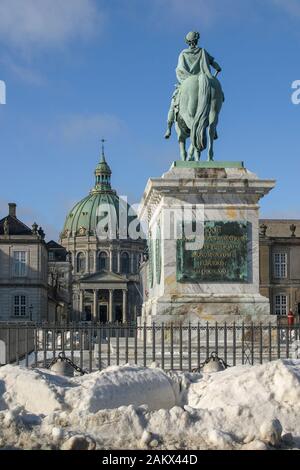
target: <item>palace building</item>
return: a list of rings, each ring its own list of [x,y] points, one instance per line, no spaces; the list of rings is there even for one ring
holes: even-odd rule
[[[47,247],[44,239],[45,235],[41,227],[34,223],[31,228],[26,225],[17,218],[16,207],[16,203],[9,203],[9,214],[0,220],[0,321],[36,321],[47,320],[48,298],[47,270],[48,266],[47,262],[48,258]]]
[[[299,234],[300,230],[300,220],[276,219],[261,219],[260,224],[260,293],[270,299],[271,313],[277,315],[286,315],[290,309],[296,315],[300,316],[300,238]]]
[[[131,239],[128,234],[128,224],[137,222],[137,215],[131,214],[129,205],[122,200],[111,186],[111,170],[105,159],[103,146],[100,160],[95,170],[95,184],[88,195],[76,204],[67,215],[61,236],[61,244],[70,255],[73,267],[72,296],[72,309],[71,320],[78,321],[122,322],[134,321],[140,313],[143,299],[140,289],[139,265],[145,246],[144,240],[140,238],[136,240]],[[102,227],[101,237],[98,232]]]

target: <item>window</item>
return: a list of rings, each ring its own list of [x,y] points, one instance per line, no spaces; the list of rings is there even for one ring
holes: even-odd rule
[[[121,255],[121,273],[128,274],[130,272],[129,259],[129,254],[127,252],[123,252]]]
[[[108,259],[107,254],[106,252],[100,252],[98,259],[98,269],[99,271],[103,270],[107,270]]]
[[[13,272],[14,276],[25,276],[26,274],[26,252],[24,251],[15,251],[13,255]]]
[[[77,272],[85,272],[86,268],[86,261],[85,254],[81,252],[77,256]]]
[[[275,314],[278,315],[286,315],[287,313],[287,296],[283,294],[280,294],[275,296]]]
[[[275,253],[274,256],[274,277],[279,279],[282,278],[286,278],[287,276],[287,253]]]
[[[25,316],[26,314],[26,299],[25,295],[16,295],[18,296],[14,296],[14,315],[17,316]]]
[[[49,252],[49,259],[50,261],[54,260],[54,253],[53,252]]]

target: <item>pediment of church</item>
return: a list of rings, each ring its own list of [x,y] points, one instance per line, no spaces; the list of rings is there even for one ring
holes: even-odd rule
[[[128,281],[127,281],[126,277],[122,276],[122,275],[107,271],[103,271],[96,273],[82,277],[79,281],[81,284],[108,283],[118,283],[118,284],[122,283],[127,284]]]

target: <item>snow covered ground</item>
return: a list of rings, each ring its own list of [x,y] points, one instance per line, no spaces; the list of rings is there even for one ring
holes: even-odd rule
[[[142,448],[169,449],[243,449],[300,448],[300,360],[279,360],[262,365],[233,367],[221,372],[206,374],[167,373],[158,368],[145,368],[131,365],[110,367],[102,371],[72,378],[61,377],[45,369],[26,369],[22,367],[8,365],[0,368],[0,447],[7,449],[19,448],[30,449],[138,449]]]

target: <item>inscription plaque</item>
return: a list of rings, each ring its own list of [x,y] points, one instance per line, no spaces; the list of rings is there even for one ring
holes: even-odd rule
[[[202,249],[198,250],[188,250],[184,247],[187,240],[177,240],[177,281],[182,282],[221,282],[225,283],[238,282],[248,282],[248,257],[249,223],[244,221],[236,221],[232,222],[224,221],[206,221],[204,224],[204,245]]]

